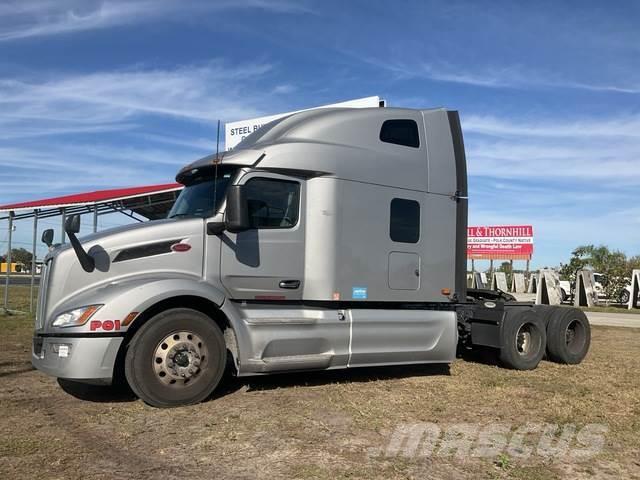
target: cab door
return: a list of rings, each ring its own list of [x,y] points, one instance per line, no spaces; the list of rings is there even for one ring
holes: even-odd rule
[[[304,210],[305,186],[304,181],[292,177],[264,172],[253,172],[244,176],[239,182],[245,189],[251,226],[249,230],[237,233],[226,232],[222,234],[220,267],[222,283],[233,299],[252,300],[298,300],[302,298],[304,275],[304,257],[305,239]]]

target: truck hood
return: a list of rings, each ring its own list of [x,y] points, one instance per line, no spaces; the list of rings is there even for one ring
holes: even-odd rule
[[[175,276],[190,276],[196,278],[202,278],[204,247],[204,230],[205,220],[200,218],[155,220],[154,221],[114,228],[80,238],[81,243],[90,256],[94,258],[96,269],[92,272],[85,272],[72,248],[66,244],[55,249],[48,254],[45,260],[50,270],[46,287],[47,293],[46,312],[50,314],[67,299],[88,290],[95,289],[107,284],[134,277],[147,276],[161,276],[168,278]],[[185,251],[176,252],[169,247],[176,243],[187,243],[191,248]]]
[[[200,219],[182,219],[162,219],[132,224],[128,224],[103,230],[99,232],[80,236],[78,238],[87,251],[93,246],[104,240],[111,243],[112,237],[116,238],[133,233],[137,238],[139,231],[142,231],[144,236],[151,236],[162,227],[179,222],[183,225],[185,221],[196,220],[200,221]],[[70,243],[66,243],[57,246],[49,251],[45,257],[44,262],[51,258],[55,258],[63,252],[72,249]]]

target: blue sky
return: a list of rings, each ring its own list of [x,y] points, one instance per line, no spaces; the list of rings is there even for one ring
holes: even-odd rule
[[[0,204],[93,189],[171,181],[178,167],[215,149],[215,122],[235,120],[378,94],[391,105],[421,108],[443,106],[461,111],[470,175],[470,224],[534,224],[535,234],[534,266],[554,265],[566,260],[574,246],[587,243],[606,244],[632,255],[640,251],[640,2],[418,1],[414,2],[249,0],[186,2],[173,1],[3,0],[0,4]],[[16,230],[16,241],[29,244],[31,232],[24,222]],[[6,240],[6,225],[0,225],[0,242]],[[102,219],[104,227],[121,220]]]

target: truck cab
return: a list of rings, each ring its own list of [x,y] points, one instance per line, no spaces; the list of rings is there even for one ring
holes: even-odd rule
[[[200,402],[216,388],[226,368],[239,376],[276,372],[419,363],[451,363],[456,355],[460,331],[473,332],[459,323],[469,305],[466,287],[466,237],[467,207],[466,166],[458,113],[441,109],[422,110],[374,108],[370,109],[326,109],[301,112],[270,123],[247,137],[231,152],[205,157],[181,169],[175,179],[185,185],[167,219],[109,230],[77,239],[79,220],[69,219],[67,230],[71,244],[58,247],[45,258],[34,337],[33,366],[53,376],[89,383],[110,383],[120,371],[134,392],[148,404],[164,407]],[[502,307],[494,315],[493,335],[501,335]],[[476,330],[476,339],[487,338],[487,329]],[[517,331],[524,349],[527,332]]]

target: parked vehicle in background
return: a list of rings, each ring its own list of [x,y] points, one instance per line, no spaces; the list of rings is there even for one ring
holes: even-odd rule
[[[559,283],[561,290],[562,301],[573,300],[575,293],[575,281],[561,280]],[[603,274],[594,272],[594,287],[598,295],[598,299],[608,299],[604,289],[604,285],[606,281],[606,276]],[[625,279],[627,285],[622,290],[617,297],[612,300],[622,304],[628,304],[631,293],[630,279]]]
[[[561,301],[564,302],[572,298],[574,294],[575,282],[571,282],[567,280],[559,280],[559,284],[561,292]]]

